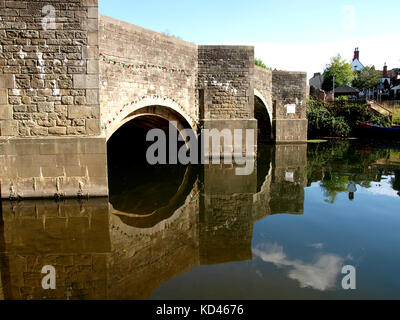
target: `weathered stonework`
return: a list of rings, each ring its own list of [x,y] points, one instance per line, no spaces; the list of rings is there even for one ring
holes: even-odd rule
[[[70,196],[75,197],[79,195],[106,196],[108,193],[107,182],[105,138],[100,138],[99,74],[98,45],[93,39],[97,39],[98,27],[97,0],[25,1],[0,1],[0,88],[0,160],[2,164],[0,176],[1,198]]]
[[[0,13],[2,20],[0,24],[1,45],[0,50],[0,91],[1,95],[0,116],[0,136],[12,136],[85,135],[100,135],[100,112],[79,114],[80,122],[73,122],[74,118],[60,108],[64,101],[68,100],[71,104],[81,108],[99,109],[99,103],[94,101],[86,101],[87,90],[92,89],[98,93],[98,44],[89,45],[89,38],[93,32],[97,32],[98,16],[93,14],[93,9],[97,10],[97,1],[82,1],[78,0],[50,2],[42,1],[3,1],[3,8]],[[55,16],[54,29],[50,20],[46,20],[53,12]],[[88,50],[95,53],[91,56],[87,55]],[[94,119],[98,123],[95,128],[93,124]]]
[[[100,95],[103,126],[107,127],[107,138],[118,128],[118,123],[133,112],[152,105],[163,105],[173,111],[191,126],[195,128],[195,120],[198,116],[197,92],[195,87],[197,80],[196,76],[197,64],[197,45],[169,36],[155,32],[124,22],[104,16],[100,16],[100,30],[99,35],[100,51],[103,55],[100,62]],[[113,63],[118,61],[125,64],[129,68]],[[147,99],[139,101],[143,96]],[[131,104],[133,100],[139,102]],[[123,107],[126,103],[129,106]],[[178,102],[182,107],[178,107]]]
[[[254,85],[253,81],[254,73],[254,48],[245,46],[199,46],[198,52],[199,66],[199,71],[198,80],[200,92],[200,118],[203,128],[207,129],[230,130],[233,137],[234,129],[254,129],[254,151],[256,151],[257,139],[257,122],[254,118]],[[242,144],[243,141],[233,141],[233,145],[243,145],[242,152],[245,153],[246,147],[246,143]],[[225,151],[221,143],[221,149],[216,151],[223,155]],[[247,138],[243,133],[243,139]]]
[[[267,69],[262,68],[258,66],[255,66],[255,73],[254,82],[255,94],[257,97],[259,93],[260,94],[259,98],[265,101],[267,109],[272,122],[273,113],[272,110],[273,103],[272,102],[272,71]]]
[[[307,129],[308,123],[306,113],[306,101],[307,97],[306,82],[306,73],[301,72],[272,71],[272,90],[273,110],[273,129],[276,142],[307,142]],[[288,104],[295,104],[295,113],[288,113]]]
[[[96,138],[87,137],[78,139],[74,137],[51,137],[46,138],[11,138],[0,142],[0,182],[2,198],[39,198],[53,197],[104,196],[108,194],[107,179],[106,146],[102,137]]]

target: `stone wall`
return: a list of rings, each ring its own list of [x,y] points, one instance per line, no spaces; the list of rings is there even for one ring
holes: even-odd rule
[[[103,127],[107,127],[107,131],[113,131],[113,125],[139,108],[154,104],[158,104],[168,107],[174,108],[175,112],[192,125],[198,116],[198,102],[196,86],[197,76],[197,45],[167,35],[144,29],[140,27],[104,16],[100,16],[99,31],[100,51],[101,55],[100,64],[101,111],[103,122]]]
[[[98,18],[97,0],[26,1],[19,0],[15,1],[0,1],[0,105],[0,136],[100,135],[100,119],[98,95],[98,49],[97,40]],[[55,20],[50,20],[54,16]]]
[[[272,120],[272,105],[273,107],[272,98],[272,71],[258,66],[255,66],[254,79],[254,86],[255,90],[259,92],[265,100],[266,106],[265,106],[269,112]]]
[[[233,129],[254,129],[254,151],[257,144],[257,122],[254,118],[254,85],[253,81],[254,73],[254,47],[244,46],[199,46],[198,52],[199,68],[198,80],[200,91],[200,118],[201,124],[205,129],[230,130],[233,136]],[[244,133],[242,141],[233,141],[233,145],[243,146],[243,154],[245,151],[245,137]],[[221,155],[226,154],[222,144],[220,150],[210,151],[213,153],[217,152]]]
[[[306,98],[307,94],[306,83],[306,73],[301,72],[272,71],[272,80],[273,120],[273,125],[274,135],[277,143],[282,142],[303,142],[307,141],[307,129],[308,123],[306,113]],[[289,110],[287,105],[295,105],[295,113],[288,113]]]
[[[80,138],[70,137],[45,138],[13,138],[0,140],[0,187],[1,198],[38,198],[53,197],[104,196],[108,195],[106,152],[105,139],[100,137],[85,137]]]
[[[100,133],[99,78],[98,43],[98,0],[19,1],[0,1],[0,139],[0,161],[2,165],[0,169],[1,198],[30,197],[76,196],[81,193],[97,196],[107,196],[106,152],[105,139],[98,138]]]
[[[254,103],[254,89],[252,80],[254,75],[254,48],[245,46],[199,46],[198,52],[199,68],[199,85],[204,95],[203,110],[201,110],[201,119],[211,120],[232,119],[230,120],[247,119],[254,119],[254,113],[253,107]]]

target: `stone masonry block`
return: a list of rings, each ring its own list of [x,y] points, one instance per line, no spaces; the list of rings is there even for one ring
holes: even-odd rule
[[[71,119],[85,119],[96,118],[98,112],[96,107],[90,107],[78,105],[72,105],[68,106],[68,118]]]
[[[50,112],[54,112],[54,103],[46,102],[40,102],[42,103],[38,103],[38,112],[45,112],[43,113]]]
[[[90,18],[87,21],[87,28],[88,32],[94,32],[98,31],[98,20],[97,15],[94,19]],[[92,9],[94,9],[93,7]],[[97,9],[96,7],[95,9]]]
[[[0,88],[0,104],[5,105],[3,104],[8,104],[8,90],[4,88]]]
[[[13,109],[11,105],[0,105],[0,120],[12,120],[13,118]]]
[[[14,89],[15,87],[14,75],[10,74],[2,74],[4,75],[0,75],[0,88],[3,89]]]
[[[101,131],[100,126],[100,121],[97,119],[89,119],[87,120],[86,121],[86,134],[91,135],[100,135]]]
[[[88,45],[91,46],[97,46],[98,44],[98,32],[89,32],[88,35]]]
[[[82,47],[82,59],[93,59],[97,60],[98,59],[99,49],[97,46],[86,46]]]
[[[96,7],[91,7],[89,8],[88,9],[88,18],[93,19],[98,19],[98,8]]]
[[[95,105],[99,104],[99,90],[95,89],[90,89],[86,90],[86,100],[87,104]]]
[[[0,136],[17,136],[18,134],[18,121],[12,120],[0,120]]]
[[[73,76],[73,84],[75,89],[95,89],[99,87],[99,76],[97,75],[85,75],[77,74]]]
[[[98,60],[88,60],[87,63],[87,73],[90,74],[98,74],[99,72],[99,64]]]
[[[82,0],[82,6],[93,7],[98,7],[98,0]]]

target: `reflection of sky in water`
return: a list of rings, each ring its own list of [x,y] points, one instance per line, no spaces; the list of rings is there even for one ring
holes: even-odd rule
[[[307,263],[300,260],[290,260],[284,252],[283,247],[275,243],[267,243],[259,245],[253,249],[253,254],[265,262],[273,263],[278,267],[289,267],[288,276],[290,278],[296,280],[300,283],[300,287],[303,288],[309,287],[317,290],[324,291],[335,287],[337,278],[343,265],[343,259],[337,255],[331,254],[321,254],[311,263]]]
[[[400,204],[400,196],[388,197],[375,191],[380,189],[391,190],[390,177],[377,185],[372,181],[370,190],[357,185],[354,201],[350,201],[346,192],[339,193],[334,203],[327,203],[319,182],[315,182],[309,187],[305,187],[304,211],[303,215],[279,214],[268,216],[254,223],[252,245],[252,261],[232,262],[215,265],[199,266],[178,277],[161,284],[153,294],[152,298],[222,299],[400,299],[400,279],[398,275],[400,263],[400,215],[398,211]],[[341,283],[344,276],[341,272],[344,265],[353,265],[356,269],[357,290],[342,290]]]
[[[398,193],[399,192],[395,190],[394,191],[391,183],[391,179],[393,179],[394,175],[390,176],[382,176],[382,180],[379,182],[371,182],[371,188],[364,188],[358,185],[357,186],[357,192],[360,193],[377,195],[381,195],[393,197],[399,197]]]

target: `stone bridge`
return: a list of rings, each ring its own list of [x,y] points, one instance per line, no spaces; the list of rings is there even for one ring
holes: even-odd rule
[[[145,299],[150,297],[162,283],[179,276],[201,265],[211,265],[237,261],[249,261],[253,260],[252,243],[254,223],[271,215],[285,213],[302,215],[304,210],[304,189],[307,185],[307,146],[303,144],[289,145],[278,145],[267,161],[257,166],[257,171],[243,179],[236,175],[233,168],[227,170],[223,165],[206,165],[202,177],[197,177],[187,191],[182,193],[179,188],[170,203],[175,203],[177,197],[184,199],[180,205],[168,207],[169,214],[159,219],[154,211],[154,218],[115,210],[106,197],[83,200],[68,199],[57,202],[49,200],[4,201],[0,208],[0,299]],[[43,290],[41,283],[43,265],[52,265],[57,269],[56,290]],[[283,224],[281,232],[286,232]]]
[[[198,133],[200,128],[231,129],[256,129],[258,142],[269,141],[279,143],[307,141],[306,98],[306,73],[267,70],[254,66],[254,48],[249,46],[201,46],[148,30],[98,14],[98,0],[54,1],[0,1],[0,185],[2,198],[101,196],[108,196],[107,159],[107,141],[121,128],[134,120],[149,128],[162,125],[162,121],[176,121],[178,129],[190,128]]]

